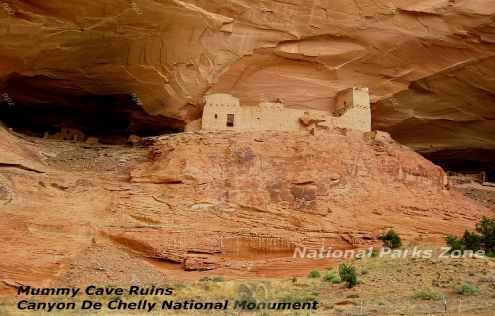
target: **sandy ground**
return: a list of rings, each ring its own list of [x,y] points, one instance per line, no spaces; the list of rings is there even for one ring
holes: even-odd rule
[[[136,302],[143,299],[160,304],[164,300],[184,301],[193,299],[197,302],[223,301],[228,298],[231,302],[248,298],[257,302],[305,302],[318,301],[320,308],[316,311],[294,311],[288,312],[256,311],[251,315],[416,315],[494,315],[495,303],[495,259],[463,258],[437,258],[440,253],[436,251],[432,258],[393,258],[389,256],[348,261],[357,269],[359,284],[350,290],[342,283],[335,284],[325,281],[325,276],[336,270],[335,266],[320,270],[321,278],[297,277],[287,278],[225,279],[212,277],[208,280],[182,281],[164,281],[164,283],[153,283],[158,287],[169,287],[174,289],[174,293],[169,297],[159,296],[146,296],[140,297],[123,295],[122,297],[106,296],[98,299],[105,304],[112,300],[119,299],[129,302]],[[14,304],[23,297],[3,299],[0,309],[0,315],[48,315],[38,311],[20,312]],[[181,313],[174,311],[156,311],[155,315],[242,315],[248,313],[231,310],[224,311],[190,311]],[[144,311],[122,312],[114,312],[103,309],[97,315],[147,315]],[[90,297],[83,295],[74,299],[58,298],[44,299],[39,301],[64,302],[80,302]],[[473,294],[459,294],[460,287],[469,283],[477,291]],[[71,315],[89,314],[77,311],[56,311],[49,315]],[[144,282],[138,284],[149,287],[152,283]],[[30,297],[31,302],[37,300]],[[429,247],[420,247],[424,250]],[[119,286],[107,284],[106,286]]]

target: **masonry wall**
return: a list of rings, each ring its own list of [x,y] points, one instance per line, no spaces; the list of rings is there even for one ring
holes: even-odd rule
[[[371,113],[369,92],[368,88],[351,88],[342,92],[337,98],[337,107],[346,109],[340,116],[335,118],[334,123],[337,127],[348,128],[364,131],[371,131]]]
[[[335,116],[339,117],[347,111],[352,105],[354,101],[353,94],[354,90],[351,88],[339,92],[336,97],[335,108],[333,112]]]
[[[464,184],[475,183],[479,183],[483,184],[485,181],[486,177],[486,173],[484,172],[470,172],[472,173],[464,172],[448,172],[449,177],[451,181],[455,184]]]
[[[369,110],[369,103],[366,107],[366,97],[361,94],[354,96],[351,89],[349,102],[354,102],[352,98],[355,97],[356,102],[360,102],[361,105],[350,108],[340,117],[335,117],[328,111],[323,111],[286,108],[282,103],[262,103],[257,106],[240,106],[239,99],[227,94],[217,94],[206,96],[206,104],[203,112],[202,129],[207,130],[219,130],[260,131],[266,130],[285,131],[297,131],[309,128],[300,122],[302,117],[309,117],[313,120],[319,121],[318,125],[325,127],[332,127],[336,126],[367,131],[371,130],[371,114]],[[227,119],[229,114],[234,114],[234,126],[231,127],[227,125]]]
[[[327,125],[332,122],[332,117],[328,112],[311,110],[293,109],[289,109],[280,104],[274,103],[263,103],[258,106],[240,106],[221,104],[210,104],[205,107],[203,115],[202,129],[207,130],[239,130],[246,131],[250,130],[259,131],[267,130],[284,131],[295,131],[307,129],[305,125],[301,124],[300,120],[305,114],[318,119],[328,121],[320,124]],[[227,118],[228,114],[234,114],[234,127],[227,126]]]
[[[241,107],[238,99],[230,95],[226,94],[214,94],[206,97],[206,104],[203,110],[202,123],[202,129],[207,130],[220,130],[237,129],[237,125],[240,117]],[[234,124],[234,128],[230,128],[226,126],[227,116],[229,114],[234,114],[235,119]]]
[[[262,103],[258,106],[246,106],[241,108],[241,120],[239,123],[239,128],[243,130],[268,130],[291,131],[303,130],[307,128],[299,120],[306,114],[314,118],[317,118],[322,120],[331,121],[331,117],[328,112],[311,110],[295,109],[285,108],[282,104],[274,103]]]

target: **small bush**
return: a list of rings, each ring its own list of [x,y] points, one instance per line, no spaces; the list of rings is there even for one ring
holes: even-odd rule
[[[446,241],[447,245],[451,248],[449,252],[458,251],[463,252],[467,250],[474,251],[484,250],[487,256],[493,256],[495,253],[495,221],[491,219],[484,217],[476,226],[476,230],[479,234],[472,232],[466,230],[462,238],[452,235],[446,236]]]
[[[415,292],[414,298],[424,300],[430,300],[437,301],[442,299],[443,298],[442,294],[433,290],[429,288],[425,289],[422,289]]]
[[[335,278],[330,282],[333,284],[338,284],[342,282],[341,278],[339,276],[335,276],[337,277]]]
[[[392,249],[396,249],[401,247],[402,245],[401,239],[399,235],[393,230],[389,230],[386,234],[379,236],[378,240],[379,239],[383,241],[384,246]]]
[[[481,249],[481,236],[475,233],[472,233],[466,230],[463,236],[462,240],[465,247],[465,249],[474,250],[472,251],[477,251]]]
[[[463,241],[463,240],[454,235],[449,235],[444,239],[446,239],[446,243],[450,248],[450,252],[457,251],[461,251],[463,252],[465,248]]]
[[[357,277],[356,269],[352,265],[342,264],[339,267],[339,274],[340,278],[342,281],[347,283],[347,287],[350,288],[354,287],[357,283],[358,282]]]
[[[320,278],[321,276],[320,272],[318,271],[320,270],[314,270],[310,272],[308,276],[310,278]]]
[[[223,282],[225,281],[223,277],[215,277],[211,280],[214,282]]]
[[[452,235],[446,236],[446,241],[447,245],[451,248],[449,252],[457,251],[461,251],[462,253],[467,250],[477,251],[481,249],[481,237],[475,233],[470,232],[466,230],[462,238]]]
[[[363,268],[361,271],[361,275],[365,275],[369,273],[369,269],[367,268]]]
[[[207,282],[211,280],[209,277],[203,277],[198,281],[203,282]]]
[[[373,249],[371,253],[371,257],[373,258],[378,257],[380,253],[379,250],[375,249]]]
[[[190,285],[188,283],[180,282],[176,282],[178,283],[174,283],[173,288],[179,290],[188,288]]]
[[[333,283],[333,284],[340,283],[341,281],[339,277],[332,271],[325,274],[322,279],[323,281]]]
[[[491,254],[495,254],[495,220],[484,217],[483,218],[480,223],[476,224],[476,231],[480,234],[480,238],[482,247],[487,253]]]
[[[474,295],[478,293],[479,293],[480,290],[474,285],[470,283],[465,283],[456,289],[456,292],[461,295]]]
[[[336,275],[332,273],[328,273],[324,275],[322,279],[323,281],[327,282],[331,282]]]

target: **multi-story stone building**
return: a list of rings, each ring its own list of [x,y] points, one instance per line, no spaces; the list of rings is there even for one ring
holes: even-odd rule
[[[367,131],[371,131],[371,117],[369,93],[367,88],[350,88],[337,95],[336,110],[333,114],[329,111],[288,108],[282,103],[265,102],[255,106],[241,106],[239,99],[227,94],[214,94],[206,96],[206,102],[203,113],[202,130],[226,130],[249,131],[274,130],[279,131],[292,131],[305,130],[317,127],[325,128],[338,127]]]

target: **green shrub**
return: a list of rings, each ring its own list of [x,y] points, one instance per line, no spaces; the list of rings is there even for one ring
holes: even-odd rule
[[[341,278],[339,276],[335,276],[337,277],[335,278],[330,282],[333,284],[338,284],[342,282]]]
[[[475,233],[472,233],[466,230],[464,234],[462,239],[465,249],[476,251],[480,250],[481,248],[481,236]]]
[[[464,251],[465,247],[463,240],[454,235],[448,235],[446,238],[446,243],[450,248],[450,252],[457,251]]]
[[[449,252],[458,251],[463,252],[467,250],[474,251],[484,250],[487,256],[493,256],[495,253],[495,221],[484,217],[476,226],[476,230],[479,234],[479,235],[473,232],[465,231],[462,238],[452,235],[448,235],[446,238],[447,245],[451,248]]]
[[[215,277],[211,280],[214,282],[223,282],[225,281],[223,277]]]
[[[335,274],[336,273],[332,271],[327,273],[323,276],[322,280],[326,282],[329,282],[334,284],[339,283],[341,282],[340,278]]]
[[[207,282],[211,280],[209,277],[203,277],[198,281],[203,282]]]
[[[474,295],[478,293],[479,293],[480,290],[474,285],[470,283],[465,283],[456,289],[456,292],[461,295]]]
[[[321,276],[320,272],[318,271],[320,270],[314,270],[310,272],[308,276],[310,278],[320,278]]]
[[[347,283],[347,287],[350,288],[354,287],[357,283],[357,276],[356,269],[352,265],[342,264],[339,267],[339,274],[340,278],[342,281]]]
[[[495,220],[484,217],[483,218],[480,223],[476,224],[476,230],[480,235],[481,244],[483,249],[488,253],[495,253]]]
[[[336,275],[332,273],[328,273],[324,275],[322,279],[323,281],[327,282],[331,282]]]
[[[433,290],[429,288],[425,288],[427,289],[422,289],[415,292],[414,298],[424,300],[432,300],[437,301],[442,299],[443,298],[442,294]]]
[[[393,230],[389,230],[386,234],[379,236],[378,240],[379,239],[383,241],[384,246],[393,249],[400,248],[402,245],[401,239],[399,235]]]
[[[176,282],[175,284],[174,282],[173,288],[179,290],[188,288],[190,285],[190,284],[183,282]]]
[[[361,271],[361,275],[365,275],[369,273],[369,269],[367,268],[363,268]]]

